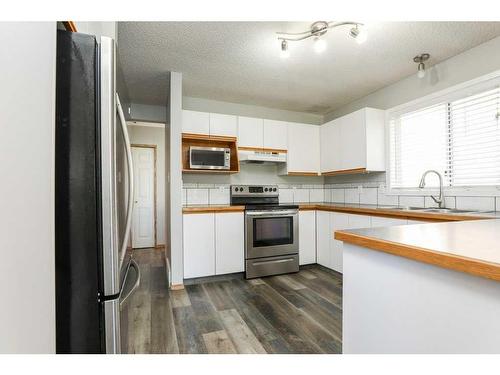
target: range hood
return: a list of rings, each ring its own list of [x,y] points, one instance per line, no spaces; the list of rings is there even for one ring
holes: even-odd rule
[[[286,152],[264,151],[243,150],[239,150],[238,153],[240,163],[268,164],[281,163],[286,163],[287,159],[287,155]]]

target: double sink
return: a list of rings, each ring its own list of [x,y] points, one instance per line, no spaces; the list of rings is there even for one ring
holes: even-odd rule
[[[410,211],[431,212],[435,213],[456,214],[472,214],[487,213],[490,211],[485,211],[463,210],[459,209],[441,208],[431,208],[409,207],[405,207],[383,206],[379,206],[379,208],[402,211]]]

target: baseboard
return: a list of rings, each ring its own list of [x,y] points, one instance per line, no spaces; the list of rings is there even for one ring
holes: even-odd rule
[[[165,249],[165,244],[158,244],[154,247],[157,249]]]
[[[184,288],[184,284],[172,284],[170,288],[172,290],[183,290]]]

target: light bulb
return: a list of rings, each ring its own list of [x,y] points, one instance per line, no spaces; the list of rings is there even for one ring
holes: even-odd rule
[[[359,28],[358,34],[356,38],[355,38],[357,43],[360,44],[364,43],[367,39],[367,33],[365,29],[363,28]]]
[[[289,57],[290,56],[290,52],[288,48],[288,45],[286,40],[283,40],[281,44],[281,52],[280,57],[283,59],[285,59]]]
[[[326,50],[326,42],[325,40],[318,37],[317,36],[314,40],[314,51],[317,53],[321,53]]]
[[[423,63],[419,63],[418,68],[417,76],[421,79],[425,77],[426,72],[425,71],[425,64]]]

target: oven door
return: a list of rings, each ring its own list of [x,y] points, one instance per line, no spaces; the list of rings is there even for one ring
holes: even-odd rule
[[[246,259],[250,259],[282,255],[293,254],[298,252],[298,210],[276,210],[246,211],[245,232],[245,239],[246,243],[245,250]]]

